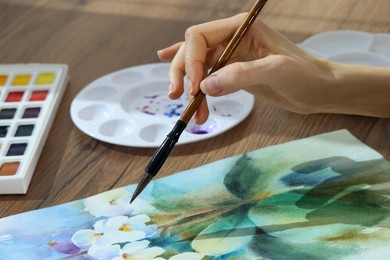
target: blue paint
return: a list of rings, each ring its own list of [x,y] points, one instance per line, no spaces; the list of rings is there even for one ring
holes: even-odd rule
[[[137,103],[135,109],[143,113],[154,116],[165,116],[169,118],[175,117],[179,117],[184,111],[184,104],[188,99],[187,97],[181,98],[177,100],[172,100],[167,97],[165,92],[158,94],[152,94],[146,95],[140,98]]]
[[[183,107],[183,104],[171,104],[167,106],[169,110],[163,114],[167,116],[168,117],[179,116],[183,113],[182,112],[177,110]]]

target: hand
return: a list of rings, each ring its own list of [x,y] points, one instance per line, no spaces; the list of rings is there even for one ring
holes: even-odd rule
[[[358,106],[371,90],[364,86],[364,82],[375,82],[382,86],[388,85],[389,75],[389,70],[383,69],[376,69],[359,66],[345,65],[312,57],[283,36],[270,28],[259,20],[256,21],[243,39],[227,65],[206,78],[208,68],[212,67],[237,29],[245,18],[246,14],[241,14],[236,16],[190,27],[185,34],[185,42],[177,43],[158,52],[159,58],[163,60],[172,60],[169,75],[169,97],[175,99],[182,95],[184,87],[183,78],[187,75],[190,95],[194,95],[201,89],[206,95],[215,96],[221,96],[248,87],[257,87],[262,99],[274,105],[290,111],[307,114],[320,112],[358,114],[380,116],[390,116],[389,108],[390,102],[385,102],[379,109],[371,111]],[[208,116],[207,104],[204,100],[195,115],[195,122],[200,123],[205,122]],[[366,102],[375,104],[377,96],[382,96],[386,93],[379,93],[375,96],[371,94]],[[356,106],[351,106],[353,100],[357,100]],[[361,92],[357,91],[354,85],[360,88]],[[389,86],[382,91],[390,91]],[[379,74],[376,78],[372,79],[374,74]],[[345,101],[353,97],[352,101]]]

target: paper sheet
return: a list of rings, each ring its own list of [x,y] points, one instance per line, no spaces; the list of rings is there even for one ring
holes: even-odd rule
[[[226,159],[153,181],[133,204],[129,205],[130,197],[135,189],[133,185],[109,191],[82,200],[12,216],[0,219],[0,259],[174,259],[368,259],[390,259],[390,163],[379,154],[359,141],[345,130],[333,132],[262,149]]]

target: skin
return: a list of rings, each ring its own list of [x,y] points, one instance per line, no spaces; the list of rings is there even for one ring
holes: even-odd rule
[[[193,26],[187,29],[184,42],[177,43],[158,52],[159,58],[164,61],[172,61],[169,73],[169,97],[177,100],[184,92],[184,76],[188,79],[187,87],[190,95],[194,95],[200,90],[211,96],[222,96],[249,87],[257,87],[261,98],[271,104],[286,110],[302,114],[321,113],[331,113],[350,114],[390,118],[390,68],[347,65],[313,57],[299,48],[289,40],[260,21],[256,21],[243,39],[227,65],[206,78],[207,70],[215,63],[229,41],[244,19],[245,13],[233,17]],[[209,113],[205,99],[195,114],[195,121],[199,124],[206,122]]]

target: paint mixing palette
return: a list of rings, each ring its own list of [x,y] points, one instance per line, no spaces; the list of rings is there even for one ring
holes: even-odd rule
[[[310,37],[300,44],[299,45],[301,48],[315,56],[343,63],[359,65],[390,67],[390,34],[373,34],[361,31],[345,30],[341,30],[339,31],[330,31],[321,33]]]
[[[167,96],[167,92],[169,63],[154,63],[127,68],[104,76],[92,82],[81,91],[72,102],[71,109],[71,116],[73,121],[83,132],[92,137],[102,141],[114,144],[137,147],[154,147],[159,146],[186,108],[189,99],[183,97],[177,100],[170,100]],[[207,97],[210,113],[208,121],[202,125],[197,125],[191,120],[180,138],[178,144],[188,143],[213,137],[235,126],[248,116],[254,105],[254,95],[244,91],[240,91],[233,94],[221,97]]]
[[[47,64],[28,64],[24,65],[20,65],[0,65],[0,194],[9,194],[26,193],[33,173],[43,147],[59,103],[64,91],[67,80],[67,65]]]

